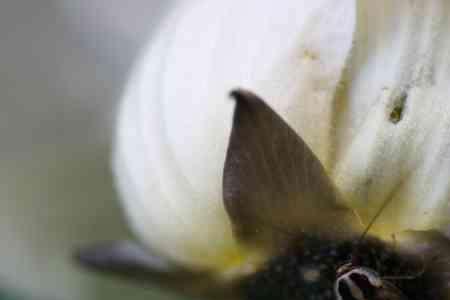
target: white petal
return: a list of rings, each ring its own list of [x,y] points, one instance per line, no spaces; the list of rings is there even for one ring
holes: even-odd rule
[[[130,82],[120,113],[116,153],[116,172],[126,208],[135,229],[153,249],[173,259],[193,267],[215,267],[224,260],[223,256],[235,252],[236,246],[232,235],[228,218],[223,208],[221,191],[222,171],[231,123],[232,102],[226,99],[228,92],[238,85],[262,94],[276,110],[280,112],[316,149],[322,146],[322,136],[329,133],[329,124],[324,116],[324,126],[317,126],[317,118],[327,113],[351,47],[354,28],[355,10],[353,1],[324,0],[314,4],[310,1],[285,1],[281,3],[266,0],[234,1],[199,1],[192,3],[173,15],[142,59]],[[325,151],[320,158],[325,159]]]
[[[359,1],[356,42],[347,78],[348,85],[346,97],[339,98],[342,111],[337,124],[336,162],[335,178],[339,188],[349,200],[359,207],[366,221],[386,199],[394,199],[377,223],[379,230],[399,231],[405,229],[425,229],[443,226],[448,220],[448,205],[450,186],[450,85],[450,42],[448,38],[450,34],[450,1],[386,1]],[[402,116],[393,110],[398,106],[404,106]]]

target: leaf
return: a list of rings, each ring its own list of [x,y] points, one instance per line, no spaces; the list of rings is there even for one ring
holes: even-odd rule
[[[155,284],[169,290],[177,292],[183,295],[188,295],[207,299],[210,297],[217,299],[228,298],[233,291],[226,283],[215,280],[208,272],[188,270],[170,262],[166,261],[159,256],[154,254],[148,249],[143,247],[136,243],[129,241],[116,241],[100,243],[80,249],[75,255],[76,261],[82,265],[93,270],[106,273],[145,284]]]
[[[321,163],[307,145],[282,118],[255,94],[244,90],[236,90],[231,93],[236,102],[231,133],[223,175],[223,197],[226,209],[232,221],[236,235],[241,239],[271,245],[288,236],[300,237],[304,231],[334,236],[349,233],[355,219],[350,210],[340,205],[337,192],[327,175]]]

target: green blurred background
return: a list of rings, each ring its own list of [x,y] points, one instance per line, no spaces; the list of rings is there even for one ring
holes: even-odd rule
[[[74,265],[69,257],[75,247],[99,240],[121,239],[130,235],[123,219],[113,186],[109,167],[111,137],[115,108],[134,60],[174,1],[142,0],[121,1],[101,0],[0,0],[0,167],[0,299],[44,299],[48,300],[103,299],[170,299],[171,295],[156,288],[145,288],[114,279],[91,274]]]

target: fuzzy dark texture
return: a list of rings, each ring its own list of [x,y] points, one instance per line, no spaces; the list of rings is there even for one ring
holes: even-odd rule
[[[357,244],[354,240],[335,241],[327,239],[322,239],[311,236],[306,236],[299,242],[294,243],[292,247],[271,260],[258,272],[242,281],[240,287],[244,295],[243,299],[252,300],[292,300],[296,299],[307,300],[328,300],[335,299],[334,288],[337,268],[350,261],[352,253],[357,256],[360,266],[372,269],[382,276],[397,276],[401,277],[417,275],[414,279],[408,279],[388,280],[394,285],[400,289],[409,300],[438,299],[447,299],[444,293],[444,283],[439,274],[428,268],[419,257],[413,257],[399,253],[393,244],[388,244],[373,238],[368,238]],[[421,272],[425,266],[425,272]]]

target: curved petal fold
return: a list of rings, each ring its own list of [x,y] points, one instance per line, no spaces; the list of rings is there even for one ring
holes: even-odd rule
[[[338,100],[342,109],[336,124],[336,131],[334,180],[346,199],[361,212],[365,222],[384,201],[393,200],[374,227],[375,231],[388,234],[406,229],[421,230],[444,227],[448,224],[450,176],[450,104],[449,100],[450,62],[450,19],[448,15],[450,5],[449,1],[358,1],[357,31],[352,56],[345,78],[345,91]]]

